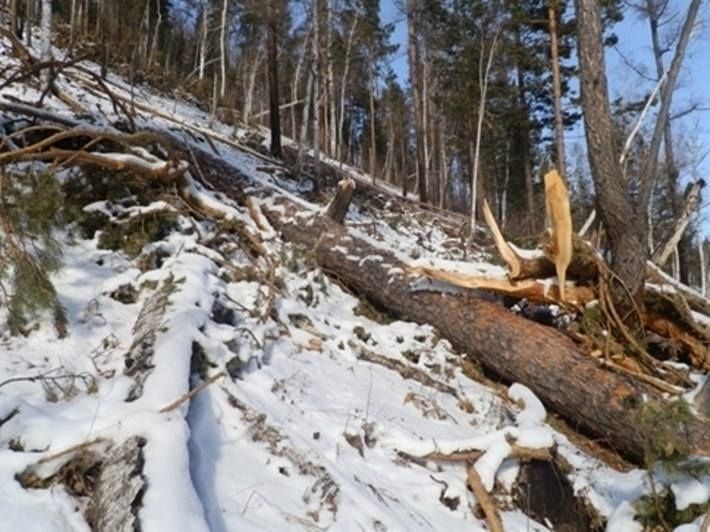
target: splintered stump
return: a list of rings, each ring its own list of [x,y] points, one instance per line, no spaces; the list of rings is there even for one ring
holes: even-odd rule
[[[265,213],[275,228],[281,230],[284,239],[314,249],[317,262],[325,271],[374,304],[403,319],[436,327],[455,349],[468,354],[489,370],[507,381],[525,383],[553,411],[571,421],[573,425],[599,438],[620,453],[637,461],[642,461],[647,438],[638,428],[639,407],[645,402],[658,403],[665,401],[658,390],[627,376],[606,370],[594,359],[588,356],[570,339],[559,332],[519,317],[500,306],[465,293],[455,294],[413,289],[404,273],[408,267],[392,253],[373,245],[341,225],[323,216],[310,217],[296,204],[285,198],[278,198],[278,206],[265,209]],[[710,452],[710,421],[694,417],[685,429],[692,453],[707,456]]]

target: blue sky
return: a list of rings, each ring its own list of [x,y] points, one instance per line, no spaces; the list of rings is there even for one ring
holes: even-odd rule
[[[703,177],[710,183],[710,4],[706,2],[701,7],[698,26],[689,47],[673,103],[673,113],[679,113],[694,103],[709,110],[697,111],[672,122],[674,136],[678,139],[682,138],[681,146],[676,147],[675,154],[680,163],[685,159],[689,164],[680,173],[683,185],[692,179]],[[634,68],[652,78],[656,76],[650,41],[650,31],[648,22],[632,10],[627,9],[624,20],[614,28],[619,40],[617,48],[606,49],[607,71],[612,99],[622,96],[626,99],[639,99],[652,90],[654,83],[641,77]],[[396,22],[393,41],[401,46],[391,63],[401,80],[408,80],[408,67],[406,57],[406,21],[403,13],[393,0],[382,0],[381,8],[384,22]],[[671,0],[669,7],[678,14],[669,26],[661,28],[661,36],[676,29],[682,22],[688,2],[684,0]],[[585,142],[581,124],[566,132],[567,156],[573,152],[573,144]],[[705,192],[704,204],[701,213],[704,235],[710,235],[710,185]],[[650,113],[644,125],[651,127],[655,116]],[[664,57],[666,67],[670,63],[672,52]]]

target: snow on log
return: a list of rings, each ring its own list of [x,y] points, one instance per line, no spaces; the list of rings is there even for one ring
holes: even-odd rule
[[[412,291],[408,278],[390,273],[408,268],[392,251],[378,247],[367,239],[325,217],[302,212],[302,207],[284,197],[274,200],[274,205],[264,206],[265,213],[275,228],[281,230],[283,238],[315,250],[316,258],[320,266],[358,294],[403,319],[434,326],[458,350],[468,354],[488,369],[507,381],[524,383],[551,409],[571,421],[574,425],[604,441],[608,445],[630,458],[641,461],[647,444],[647,437],[639,431],[637,420],[638,408],[646,401],[656,404],[666,400],[658,390],[629,376],[608,371],[586,354],[570,339],[557,331],[517,316],[498,305],[467,294],[454,294],[431,291]],[[706,456],[710,453],[710,420],[693,418],[687,430],[691,452]],[[382,257],[380,261],[351,260],[376,255]],[[304,216],[312,219],[304,224]]]
[[[141,507],[143,493],[147,488],[146,480],[143,474],[143,448],[146,440],[137,436],[133,436],[109,451],[103,458],[100,471],[88,510],[88,515],[92,530],[98,532],[134,532],[141,529],[138,514]]]

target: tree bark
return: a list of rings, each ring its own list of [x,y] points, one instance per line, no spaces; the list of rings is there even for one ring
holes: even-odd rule
[[[628,287],[637,299],[642,299],[645,264],[648,253],[646,242],[647,224],[645,203],[636,208],[626,188],[619,160],[619,148],[615,142],[616,130],[611,115],[607,86],[602,38],[601,19],[597,0],[576,0],[578,51],[581,70],[581,90],[588,155],[597,193],[599,211],[610,240],[612,256],[612,267],[615,272]]]
[[[554,106],[555,116],[555,129],[557,160],[557,169],[564,183],[567,183],[564,138],[564,129],[561,103],[561,83],[559,63],[557,32],[557,17],[556,0],[550,0],[548,7],[549,29],[551,37],[551,57],[553,80]]]
[[[228,0],[223,0],[222,12],[221,12],[220,35],[220,98],[223,99],[226,94],[227,58],[227,32],[226,30],[227,22]]]
[[[268,31],[268,68],[270,120],[271,140],[270,151],[273,156],[278,158],[282,157],[281,138],[280,111],[279,105],[278,68],[278,18],[280,15],[273,5],[274,0],[269,0]]]
[[[529,233],[534,235],[535,229],[535,219],[532,166],[531,163],[529,111],[526,96],[525,82],[522,69],[520,65],[516,65],[518,101],[522,123],[520,129],[517,133],[520,138],[520,157],[522,158],[525,188],[526,206],[527,212]],[[522,44],[519,31],[516,31],[516,45],[520,47]]]
[[[96,483],[96,488],[89,505],[89,511],[92,530],[99,532],[133,532],[140,529],[140,523],[138,513],[141,507],[143,494],[147,488],[147,481],[143,474],[143,465],[144,461],[143,448],[146,442],[142,437],[132,436],[116,447],[111,449],[103,458],[103,462]]]
[[[408,53],[408,57],[414,109],[414,124],[416,158],[415,163],[419,201],[427,203],[427,187],[426,164],[424,150],[424,144],[421,93],[420,87],[419,48],[417,33],[418,27],[417,0],[407,0]]]

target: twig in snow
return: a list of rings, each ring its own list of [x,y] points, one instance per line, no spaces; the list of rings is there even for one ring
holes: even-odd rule
[[[198,385],[174,401],[159,410],[160,413],[166,413],[175,409],[185,402],[189,400],[205,388],[215,382],[220,378],[226,376],[226,372],[221,371]]]
[[[38,464],[46,463],[51,461],[57,458],[70,454],[88,447],[105,441],[105,439],[101,437],[97,437],[91,440],[74,445],[52,454],[46,456],[42,458],[38,461]]]

